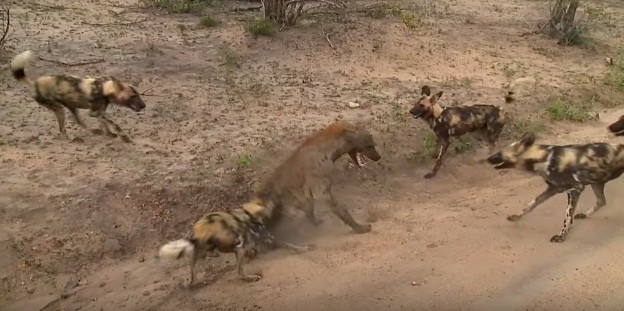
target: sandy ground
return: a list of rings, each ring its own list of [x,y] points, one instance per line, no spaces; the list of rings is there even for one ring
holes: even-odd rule
[[[461,153],[452,151],[436,179],[422,179],[433,162],[415,155],[423,152],[423,139],[429,132],[425,125],[406,116],[415,91],[425,82],[444,91],[443,104],[491,103],[504,106],[513,118],[501,137],[502,145],[536,124],[546,128],[537,135],[547,143],[622,141],[608,135],[605,126],[622,114],[622,95],[604,87],[605,57],[614,57],[623,44],[624,4],[620,1],[586,1],[581,12],[594,12],[590,38],[583,47],[562,47],[544,36],[526,33],[546,16],[547,1],[478,1],[474,0],[395,2],[420,14],[421,24],[410,30],[396,17],[376,19],[353,13],[338,18],[318,15],[272,38],[254,37],[245,32],[246,20],[255,13],[214,13],[225,23],[209,30],[198,26],[200,17],[192,14],[169,15],[128,1],[11,0],[13,30],[5,51],[1,51],[0,137],[0,310],[324,310],[624,310],[624,231],[624,215],[619,208],[623,181],[614,181],[605,188],[609,205],[588,220],[578,221],[565,244],[551,244],[548,239],[562,227],[566,197],[559,194],[517,224],[508,222],[504,217],[519,211],[545,187],[541,179],[518,171],[498,172],[477,161],[488,154],[480,145]],[[263,271],[264,279],[254,284],[237,280],[232,255],[206,259],[199,274],[200,286],[187,289],[188,271],[184,264],[163,264],[154,258],[158,245],[186,234],[192,222],[207,211],[235,206],[247,199],[253,187],[309,133],[339,119],[364,123],[378,140],[383,160],[358,170],[345,159],[336,162],[337,198],[359,219],[373,222],[373,232],[356,236],[325,209],[319,213],[325,221],[320,228],[303,230],[295,239],[316,244],[318,249],[299,255],[283,250],[263,254],[247,266],[250,271]],[[69,120],[68,132],[83,141],[69,142],[58,137],[55,117],[30,99],[25,87],[12,80],[7,66],[11,57],[28,48],[38,55],[27,73],[34,77],[42,74],[111,75],[139,84],[148,108],[140,114],[112,106],[109,114],[134,138],[134,145],[88,133]],[[584,100],[590,98],[601,119],[582,123],[551,122],[543,110],[549,100],[561,96]],[[521,93],[516,104],[503,103],[504,85],[521,76],[534,76],[538,83]],[[590,207],[595,199],[588,189],[581,198],[580,211]],[[98,126],[94,120],[82,113],[89,126]],[[323,33],[330,34],[332,49]],[[361,104],[350,110],[348,102]],[[68,298],[57,299],[69,289]]]

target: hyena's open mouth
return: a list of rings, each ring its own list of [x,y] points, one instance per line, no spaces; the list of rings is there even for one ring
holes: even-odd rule
[[[367,161],[366,162],[366,157],[361,153],[360,152],[356,152],[356,161],[359,167],[363,167],[365,166]]]

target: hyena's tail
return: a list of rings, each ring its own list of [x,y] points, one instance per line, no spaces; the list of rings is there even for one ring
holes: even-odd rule
[[[508,103],[515,101],[516,97],[517,94],[522,87],[528,84],[532,84],[536,83],[536,82],[535,78],[531,77],[522,77],[524,78],[520,78],[516,79],[510,83],[507,89],[507,92],[505,96],[505,102]]]
[[[177,239],[179,240],[172,241],[160,247],[158,255],[159,259],[172,260],[177,260],[183,258],[187,256],[192,257],[195,250],[195,245],[190,241],[186,239]]]
[[[34,52],[27,50],[15,56],[12,60],[10,64],[10,68],[12,72],[14,78],[19,81],[26,84],[31,84],[30,80],[27,76],[25,72],[26,67],[27,67],[34,57]]]

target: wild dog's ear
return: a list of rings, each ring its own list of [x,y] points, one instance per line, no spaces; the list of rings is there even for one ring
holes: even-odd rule
[[[437,103],[438,99],[439,100],[443,93],[443,91],[440,91],[431,98],[431,102],[433,103]]]
[[[522,137],[520,140],[521,143],[526,146],[530,146],[533,145],[536,139],[536,135],[532,132],[526,132]]]
[[[124,84],[118,79],[114,77],[111,77],[111,81],[113,81],[118,89],[121,90],[125,89],[124,88]]]
[[[421,94],[424,95],[429,96],[431,95],[431,91],[429,87],[430,86],[425,85],[423,87],[422,85]]]

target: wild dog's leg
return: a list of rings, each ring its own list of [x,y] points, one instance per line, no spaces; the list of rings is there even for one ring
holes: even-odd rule
[[[50,109],[55,113],[57,120],[61,136],[64,137],[68,137],[66,132],[65,123],[65,114],[64,110],[62,106],[58,107],[56,106]]]
[[[438,143],[438,153],[436,162],[431,172],[427,173],[424,177],[425,178],[431,178],[435,176],[440,168],[442,164],[443,160],[443,158],[450,144],[450,142],[449,138],[442,138],[438,137],[439,142]]]
[[[533,210],[539,205],[556,194],[562,192],[560,188],[549,185],[547,189],[531,202],[528,207],[525,208],[521,213],[508,216],[506,220],[512,221],[516,221]]]
[[[599,183],[597,184],[592,184],[592,190],[593,190],[596,197],[596,205],[588,210],[584,213],[579,213],[574,216],[575,219],[584,219],[606,205],[606,198],[604,192],[605,183]]]
[[[70,111],[74,119],[81,127],[86,128],[88,127],[86,125],[80,117],[76,108],[69,108]]]
[[[248,250],[247,248],[241,245],[236,247],[235,252],[237,261],[238,273],[239,277],[244,281],[249,282],[253,282],[261,280],[261,276],[256,274],[249,275],[245,274],[243,266],[243,262],[246,256],[245,256]]]
[[[189,285],[193,285],[195,280],[195,266],[198,259],[199,259],[200,253],[202,251],[200,247],[196,247],[192,253],[190,260],[190,280]]]
[[[114,127],[114,128],[118,133],[121,138],[124,142],[129,143],[131,142],[130,138],[124,132],[121,128],[122,127],[118,126],[115,122],[114,123],[111,119],[107,118],[105,114],[103,113],[102,112],[101,117]]]
[[[566,212],[566,216],[563,227],[561,231],[558,235],[553,236],[550,241],[557,243],[564,241],[571,228],[573,224],[574,217],[573,216],[581,193],[584,189],[584,186],[581,185],[576,188],[569,189],[567,192],[568,196],[568,204]]]

